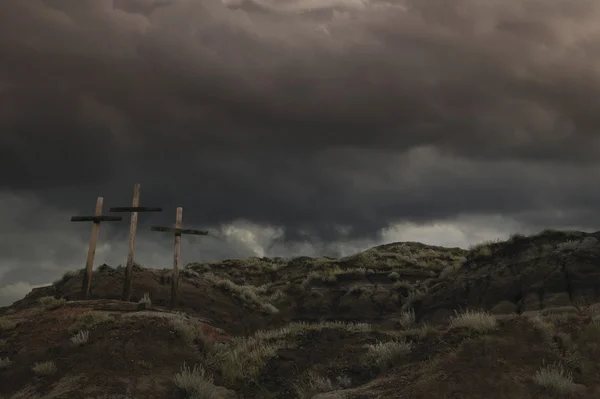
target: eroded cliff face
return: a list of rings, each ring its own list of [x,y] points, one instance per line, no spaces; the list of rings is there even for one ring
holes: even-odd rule
[[[479,308],[489,310],[496,314],[536,312],[541,311],[551,312],[559,309],[577,311],[600,302],[600,234],[549,232],[538,236],[517,238],[507,242],[498,243],[476,249],[470,252],[460,270],[444,279],[429,285],[428,294],[413,304],[419,317],[425,320],[440,320],[446,318],[450,312],[460,308]]]

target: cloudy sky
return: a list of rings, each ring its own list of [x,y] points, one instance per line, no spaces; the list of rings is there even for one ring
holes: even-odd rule
[[[600,230],[600,1],[594,0],[104,0],[0,0],[0,306],[13,302],[37,285],[50,283],[66,270],[84,267],[91,224],[70,222],[70,216],[92,214],[97,195],[105,197],[105,208],[130,205],[133,183],[142,183],[141,205],[164,207],[163,214],[141,214],[135,259],[149,268],[171,266],[172,236],[147,230],[151,224],[172,225],[176,206],[182,206],[185,226],[210,229],[211,236],[183,240],[183,261],[253,256],[345,255],[388,241],[415,241],[463,248],[485,239],[505,238],[513,232],[533,233],[547,227]],[[102,223],[96,263],[122,264],[126,257],[128,214],[122,223]]]

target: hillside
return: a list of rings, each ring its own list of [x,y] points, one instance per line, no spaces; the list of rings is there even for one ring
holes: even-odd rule
[[[425,399],[460,398],[596,398],[600,396],[600,271],[600,233],[545,231],[533,237],[515,236],[505,242],[485,243],[468,250],[430,246],[418,243],[397,243],[380,246],[347,258],[254,258],[189,264],[181,275],[179,311],[170,313],[166,308],[170,295],[170,270],[134,268],[133,304],[119,301],[124,269],[101,265],[94,274],[90,301],[79,301],[82,271],[70,272],[51,286],[36,289],[10,307],[0,308],[0,397],[21,399],[32,398],[265,398],[363,399],[388,398]]]

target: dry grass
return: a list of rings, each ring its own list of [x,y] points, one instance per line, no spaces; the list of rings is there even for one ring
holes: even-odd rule
[[[576,250],[580,245],[582,241],[580,240],[566,240],[566,241],[558,243],[556,248],[560,251],[569,251]]]
[[[281,328],[270,330],[260,330],[250,337],[239,337],[230,342],[213,348],[209,361],[219,367],[224,378],[228,383],[232,383],[241,378],[254,379],[259,375],[266,361],[274,356],[279,349],[296,347],[296,339],[303,334],[312,331],[320,331],[324,329],[341,329],[351,332],[363,332],[372,330],[371,324],[363,323],[348,323],[328,321],[316,323],[293,322]]]
[[[190,398],[197,399],[219,399],[221,396],[218,391],[218,387],[214,385],[212,376],[206,373],[205,369],[201,365],[196,365],[192,368],[187,367],[184,362],[181,372],[176,374],[174,380],[177,387],[183,390]]]
[[[12,330],[16,328],[18,324],[14,321],[10,319],[4,317],[0,317],[0,331],[7,331]]]
[[[70,331],[73,332],[84,330],[90,330],[97,325],[108,322],[114,320],[107,312],[95,311],[89,311],[75,316],[75,321],[69,328]]]
[[[294,389],[298,398],[301,399],[310,399],[319,393],[330,392],[340,388],[332,382],[330,378],[320,376],[313,371],[309,371],[303,381],[294,385]]]
[[[415,323],[416,319],[416,317],[414,309],[411,309],[407,311],[402,311],[401,313],[398,321],[402,329],[409,329],[413,327]]]
[[[57,368],[54,362],[52,361],[48,361],[44,362],[36,362],[32,368],[32,371],[36,374],[44,376],[52,375],[56,373],[57,372]]]
[[[81,331],[76,334],[70,339],[73,344],[79,346],[84,344],[88,342],[89,338],[89,331],[87,330],[83,330],[85,331]]]
[[[179,317],[174,317],[170,319],[170,324],[175,330],[179,337],[183,339],[186,344],[191,345],[196,341],[200,341],[204,343],[206,349],[209,349],[210,343],[203,334],[199,323],[191,319],[187,319],[181,316]]]
[[[273,314],[279,312],[277,308],[267,301],[268,300],[260,295],[265,293],[266,287],[263,288],[250,285],[239,285],[230,280],[221,278],[211,273],[206,273],[202,276],[215,286],[223,289],[231,293],[244,304],[250,307],[264,312]]]
[[[570,394],[577,391],[577,386],[573,381],[573,377],[571,373],[564,370],[563,364],[555,363],[554,364],[545,366],[538,370],[533,377],[534,382],[538,385],[552,392],[560,394]]]
[[[50,296],[46,296],[39,299],[38,302],[45,310],[51,310],[59,308],[63,306],[66,302],[66,300],[62,298],[57,298]]]
[[[148,306],[150,306],[152,305],[152,301],[151,300],[148,292],[144,293],[142,298],[138,301],[138,303],[142,303]]]
[[[533,324],[533,328],[541,335],[544,342],[551,343],[553,337],[555,333],[555,328],[553,323],[549,320],[545,318],[540,315],[537,315],[529,318],[530,322]]]
[[[409,354],[413,347],[412,343],[401,340],[394,340],[386,342],[378,342],[374,344],[365,345],[368,351],[366,355],[367,362],[374,365],[383,370],[394,366],[404,360],[407,354]]]
[[[255,337],[248,337],[246,338],[237,338],[232,343],[224,345],[212,354],[212,361],[217,364],[225,381],[229,383],[234,383],[240,378],[254,379],[259,375],[267,360],[273,357],[280,348],[293,346],[283,340],[274,340],[271,342]]]
[[[60,279],[53,282],[53,285],[57,285],[57,284],[65,282],[70,279],[77,276],[82,272],[83,272],[83,268],[78,270],[72,270],[66,271]]]
[[[490,313],[483,311],[468,310],[461,313],[455,311],[455,315],[450,318],[449,329],[464,328],[472,332],[483,333],[495,330],[498,325],[496,318]]]
[[[12,363],[12,361],[7,357],[3,357],[5,358],[0,358],[0,369],[8,368]]]

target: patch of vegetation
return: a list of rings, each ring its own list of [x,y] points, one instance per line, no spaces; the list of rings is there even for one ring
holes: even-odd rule
[[[271,342],[254,336],[245,338],[237,338],[232,342],[223,346],[220,350],[213,354],[213,359],[218,365],[225,381],[232,384],[239,379],[247,379],[254,380],[259,375],[267,360],[273,357],[280,348],[293,346],[284,340],[274,340]]]
[[[217,287],[224,289],[231,293],[244,304],[252,308],[268,313],[278,313],[279,311],[276,307],[269,303],[267,299],[261,296],[261,292],[262,294],[266,289],[250,285],[239,285],[230,280],[220,278],[212,273],[205,273],[203,277]]]
[[[193,344],[197,340],[202,342],[206,345],[210,344],[206,339],[205,335],[203,334],[199,324],[195,321],[190,319],[186,319],[182,317],[177,317],[175,318],[171,318],[170,321],[171,326],[175,329],[176,333],[189,345]]]
[[[452,275],[457,274],[460,269],[462,265],[463,264],[459,263],[457,264],[451,265],[444,268],[440,273],[439,277],[443,279],[447,278]]]
[[[8,368],[12,363],[12,361],[7,357],[3,357],[5,358],[0,358],[0,369]]]
[[[79,332],[72,337],[71,338],[71,342],[75,345],[79,346],[84,344],[88,342],[89,338],[89,332],[88,330],[84,330]]]
[[[455,311],[455,316],[451,316],[449,324],[449,329],[464,328],[472,332],[483,333],[495,330],[498,325],[496,318],[490,313],[483,311],[468,310],[461,313]]]
[[[110,272],[115,270],[117,270],[106,264],[103,264],[97,267],[97,272]]]
[[[530,317],[529,320],[533,325],[534,330],[538,332],[541,336],[544,342],[551,343],[555,333],[555,329],[552,322],[544,318],[540,315],[535,315],[537,316]]]
[[[536,372],[533,378],[535,383],[549,391],[563,395],[573,393],[577,391],[577,386],[573,381],[573,377],[571,373],[565,370],[561,363],[555,363],[551,365],[544,366]]]
[[[559,251],[572,251],[577,249],[580,245],[582,241],[583,240],[565,240],[567,241],[559,242],[556,247]]]
[[[231,342],[213,348],[209,361],[219,367],[224,378],[229,384],[241,379],[254,379],[259,375],[267,360],[273,357],[280,348],[295,348],[299,335],[312,331],[320,331],[324,329],[341,329],[351,332],[357,332],[372,331],[372,326],[366,323],[349,323],[324,321],[317,323],[294,322],[280,328],[271,330],[259,330],[254,335],[247,337],[237,337]]]
[[[144,293],[142,298],[138,301],[138,303],[142,303],[146,305],[147,306],[151,306],[152,304],[152,300],[151,302],[150,296],[148,292]]]
[[[591,323],[586,325],[576,333],[574,340],[574,351],[577,358],[577,362],[576,366],[580,369],[582,374],[595,379],[600,373],[600,364],[598,360],[600,357],[600,325],[595,323]]]
[[[218,387],[214,385],[214,380],[212,376],[208,374],[201,365],[196,365],[192,368],[187,367],[184,362],[181,372],[177,373],[174,379],[176,386],[184,391],[190,398],[197,399],[218,399],[220,396],[218,391]]]
[[[410,311],[415,303],[423,299],[427,294],[429,290],[426,285],[422,285],[421,287],[417,287],[412,284],[409,290],[408,295],[405,299],[401,309],[401,311],[405,312]]]
[[[523,234],[519,233],[514,233],[510,235],[508,241],[506,241],[510,243],[514,243],[520,241],[521,241],[527,238],[527,236]]]
[[[493,254],[493,245],[497,244],[499,241],[488,240],[474,245],[469,248],[469,254],[473,257],[491,257]]]
[[[421,340],[426,337],[430,334],[436,333],[438,330],[426,324],[422,326],[417,328],[408,329],[402,332],[403,337],[410,337],[415,340]]]
[[[63,306],[66,302],[66,300],[62,298],[56,298],[52,296],[46,296],[39,299],[38,302],[45,310],[51,310],[59,308]]]
[[[44,362],[36,362],[32,368],[32,371],[36,374],[43,376],[53,375],[57,372],[57,368],[55,363],[52,361],[48,361]]]
[[[7,331],[15,329],[17,327],[18,323],[10,319],[4,317],[0,317],[0,331]]]
[[[183,275],[192,278],[200,278],[200,274],[196,271],[190,268],[184,268],[182,272]]]
[[[72,332],[84,330],[90,330],[97,325],[108,322],[114,319],[106,312],[96,311],[89,311],[75,316],[75,320],[73,324],[68,328]]]
[[[61,283],[63,283],[74,277],[75,277],[79,275],[83,272],[83,268],[78,270],[70,270],[65,272],[61,278],[57,280],[52,283],[53,285],[57,285]]]
[[[409,309],[411,310],[401,312],[398,321],[402,329],[409,329],[415,324],[416,318],[415,312],[414,309]]]
[[[414,267],[439,271],[451,265],[463,263],[466,251],[459,248],[452,249],[439,247],[433,247],[418,243],[413,243],[405,242],[401,243],[389,244],[373,248],[355,255],[341,259],[341,261],[355,266],[376,269],[384,269]]]
[[[311,271],[303,282],[303,285],[308,285],[314,281],[319,281],[325,283],[333,283],[337,282],[338,276],[339,275],[344,273],[344,270],[339,267],[340,266],[335,265],[334,267],[326,268],[322,270],[315,271]]]
[[[294,389],[298,398],[301,399],[310,399],[320,393],[330,392],[338,389],[341,387],[333,383],[330,378],[320,376],[313,371],[309,371],[302,382],[294,384]]]
[[[393,341],[383,342],[379,341],[375,344],[366,345],[367,350],[366,359],[368,363],[376,366],[382,371],[394,366],[403,361],[412,349],[413,345],[412,343],[402,340],[391,340]]]

